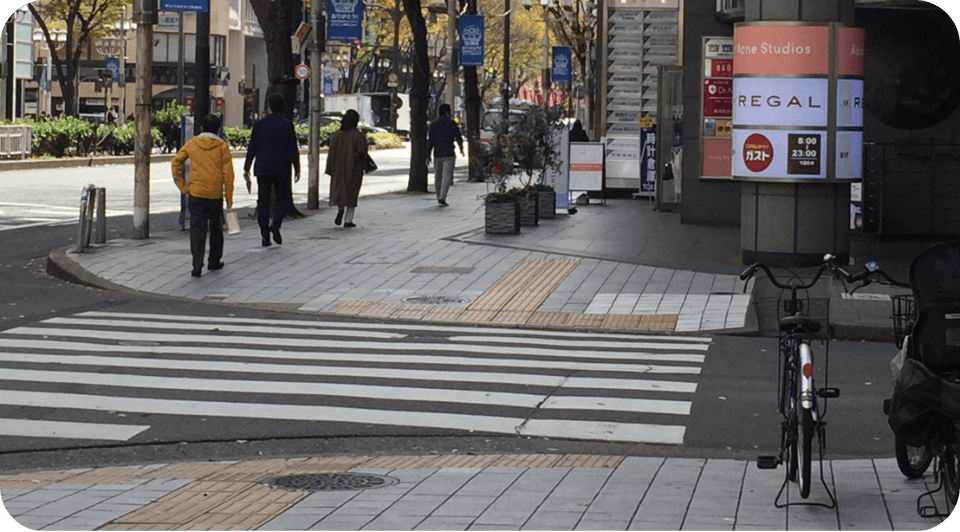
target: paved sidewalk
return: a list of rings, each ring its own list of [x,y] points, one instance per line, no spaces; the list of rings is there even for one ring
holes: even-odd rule
[[[79,255],[70,250],[52,255],[59,266],[92,284],[118,287],[160,295],[226,304],[263,305],[284,310],[390,319],[408,319],[440,322],[673,332],[748,331],[749,295],[734,274],[738,267],[729,263],[724,273],[644,264],[642,254],[630,260],[608,250],[636,247],[636,241],[605,241],[602,227],[594,238],[583,232],[601,220],[611,224],[610,232],[648,206],[628,199],[580,207],[580,213],[541,220],[539,227],[523,228],[520,235],[491,237],[483,233],[483,208],[478,196],[485,192],[485,185],[460,181],[454,187],[448,208],[439,207],[433,195],[399,193],[361,198],[355,229],[334,226],[332,209],[325,207],[300,220],[288,220],[283,227],[284,244],[262,247],[255,221],[245,218],[241,234],[226,239],[223,271],[205,272],[200,279],[190,277],[189,233],[173,229],[144,240],[113,240]]]
[[[574,455],[454,455],[353,457],[331,456],[225,462],[192,462],[36,472],[0,476],[0,490],[5,508],[20,525],[37,530],[635,530],[926,530],[941,522],[938,518],[920,518],[916,512],[917,497],[929,488],[925,482],[904,480],[893,459],[836,460],[824,463],[824,479],[837,500],[837,507],[805,506],[776,507],[773,502],[783,482],[782,470],[758,470],[753,463],[741,460]],[[325,474],[310,485],[327,489],[319,491],[275,487],[273,480],[284,476]],[[831,503],[823,485],[817,482],[806,502]],[[800,502],[795,483],[790,483],[781,502]]]

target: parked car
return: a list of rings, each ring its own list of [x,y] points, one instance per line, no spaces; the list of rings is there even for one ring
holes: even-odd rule
[[[497,132],[499,132],[502,126],[502,118],[503,114],[502,109],[492,109],[484,112],[482,118],[480,126],[480,141],[483,143],[490,143]],[[511,107],[509,110],[508,129],[511,130],[528,126],[528,117],[527,110],[523,108],[515,108]]]

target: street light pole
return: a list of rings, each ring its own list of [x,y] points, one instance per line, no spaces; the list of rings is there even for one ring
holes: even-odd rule
[[[457,109],[456,102],[456,95],[458,92],[458,81],[457,76],[458,58],[456,38],[456,29],[457,19],[456,0],[447,0],[448,14],[448,30],[447,40],[450,46],[448,75],[447,86],[447,102],[450,106],[454,117]]]
[[[504,135],[508,132],[510,88],[509,90],[510,76],[510,11],[511,9],[510,0],[504,0],[504,9],[505,13],[504,22],[503,62],[504,66],[501,95],[503,111],[501,122],[501,130]]]
[[[549,54],[550,46],[549,29],[550,23],[549,18],[550,0],[541,0],[541,5],[543,9],[544,31],[543,40],[541,85],[543,96],[543,106],[545,113],[549,108],[549,99],[551,86],[550,77],[550,52]]]

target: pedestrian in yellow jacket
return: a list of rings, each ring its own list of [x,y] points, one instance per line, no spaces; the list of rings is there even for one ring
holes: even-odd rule
[[[217,135],[221,125],[220,117],[209,113],[201,122],[201,134],[193,138],[177,153],[172,162],[173,177],[177,186],[187,198],[190,220],[190,246],[193,262],[192,276],[197,277],[201,275],[208,229],[210,242],[208,270],[218,270],[224,267],[222,260],[224,239],[222,227],[224,198],[228,208],[232,208],[234,181],[233,161],[228,144]],[[189,157],[191,164],[189,180],[184,179],[184,166]]]

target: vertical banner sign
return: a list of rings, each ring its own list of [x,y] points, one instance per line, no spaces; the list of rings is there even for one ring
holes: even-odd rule
[[[484,62],[485,44],[485,20],[483,15],[461,15],[459,18],[460,29],[460,61],[462,66],[483,66]]]
[[[362,39],[363,5],[360,0],[327,0],[327,39],[349,42]]]
[[[555,83],[571,83],[571,51],[570,47],[562,46],[554,46],[552,50],[552,68],[551,81]]]
[[[649,128],[645,128],[641,130],[641,149],[640,174],[640,186],[639,188],[641,192],[655,192],[656,188],[656,150],[657,124]]]
[[[733,127],[732,137],[733,175],[736,179],[763,181],[808,181],[830,182],[862,178],[863,110],[863,30],[837,24],[815,25],[742,24],[736,27],[734,32]]]
[[[105,57],[105,68],[111,71],[112,77],[112,81],[115,83],[119,83],[120,79],[120,66],[118,57]]]

